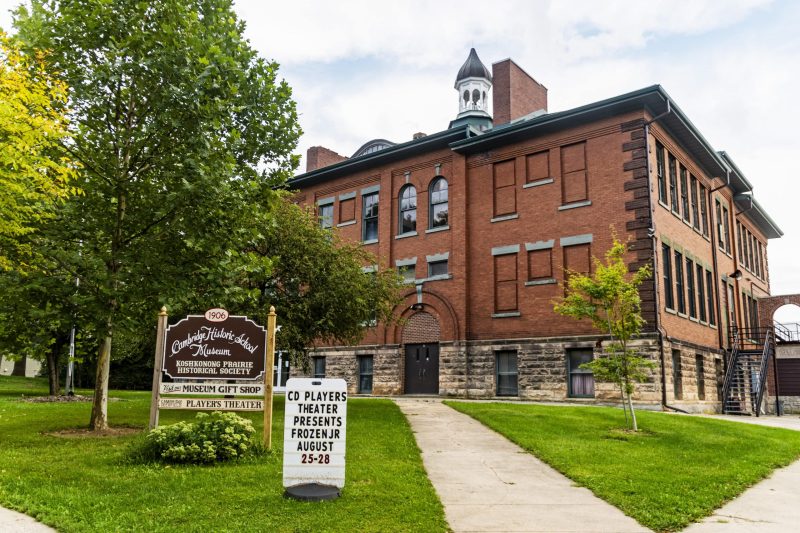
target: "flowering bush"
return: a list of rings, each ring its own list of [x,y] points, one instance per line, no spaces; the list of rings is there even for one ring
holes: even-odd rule
[[[230,412],[215,412],[209,413],[198,413],[195,422],[182,422],[154,429],[145,437],[149,447],[157,458],[176,463],[208,463],[241,457],[253,449],[254,443],[253,439],[255,432],[251,421]]]

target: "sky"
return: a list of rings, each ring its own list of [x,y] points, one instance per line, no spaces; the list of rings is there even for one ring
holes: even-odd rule
[[[410,140],[414,132],[434,133],[445,129],[457,113],[458,96],[453,86],[457,71],[474,46],[485,65],[510,57],[548,89],[549,112],[564,110],[660,83],[715,149],[727,151],[754,187],[754,196],[784,232],[784,237],[769,241],[769,266],[772,294],[800,294],[800,217],[796,213],[800,188],[794,158],[800,156],[800,137],[794,131],[800,124],[800,105],[792,100],[800,84],[800,2],[760,0],[650,0],[646,2],[580,0],[410,1],[293,1],[234,0],[238,16],[247,23],[245,35],[262,56],[280,63],[280,74],[292,87],[304,133],[297,150],[304,155],[309,146],[321,145],[349,157],[366,141],[381,137],[398,143]],[[10,28],[9,10],[18,0],[0,0],[0,28]],[[794,308],[794,321],[800,321],[800,309]]]

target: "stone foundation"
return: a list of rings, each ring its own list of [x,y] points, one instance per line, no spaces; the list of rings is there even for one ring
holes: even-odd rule
[[[515,351],[517,356],[517,372],[518,394],[510,398],[541,401],[574,401],[582,403],[620,403],[620,391],[614,384],[594,382],[594,398],[571,398],[569,393],[567,351],[571,349],[591,349],[597,358],[602,349],[596,347],[598,336],[577,337],[447,342],[439,342],[439,395],[449,397],[487,399],[497,398],[496,354],[500,351]],[[722,355],[717,351],[680,342],[673,339],[664,342],[667,404],[689,412],[719,412],[722,374]],[[373,395],[400,395],[404,393],[404,350],[402,345],[375,345],[368,346],[320,348],[311,352],[311,357],[326,357],[326,376],[346,379],[349,394],[358,394],[358,356],[373,355]],[[636,385],[634,400],[639,405],[660,406],[662,397],[660,355],[657,337],[650,336],[638,339],[631,344],[657,364],[647,381]],[[680,353],[680,383],[676,394],[672,354],[673,349]],[[702,377],[698,378],[698,355],[702,360]]]

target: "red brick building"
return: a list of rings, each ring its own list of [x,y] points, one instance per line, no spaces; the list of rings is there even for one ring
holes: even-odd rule
[[[783,234],[752,196],[752,187],[726,153],[715,151],[659,85],[565,111],[547,112],[547,90],[510,59],[494,63],[490,74],[473,50],[456,78],[460,112],[447,129],[397,144],[381,139],[368,142],[349,159],[323,147],[309,148],[307,172],[291,180],[301,203],[316,206],[322,225],[334,227],[346,238],[360,241],[385,266],[395,267],[408,279],[408,291],[397,312],[403,319],[399,324],[372,328],[359,346],[317,347],[313,353],[315,374],[346,378],[352,393],[391,394],[423,393],[475,397],[507,396],[548,400],[617,398],[618,392],[611,384],[597,383],[579,364],[596,356],[598,336],[591,326],[554,314],[553,300],[563,295],[564,269],[590,272],[592,256],[601,257],[612,243],[611,226],[621,238],[630,238],[630,269],[650,263],[656,275],[641,290],[646,327],[638,346],[659,364],[650,382],[639,386],[636,401],[699,410],[719,410],[729,325],[756,325],[758,296],[769,295],[767,242]]]

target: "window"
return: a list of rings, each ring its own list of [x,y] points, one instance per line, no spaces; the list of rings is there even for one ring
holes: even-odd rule
[[[415,282],[416,276],[415,268],[415,264],[406,264],[398,267],[398,272],[403,279],[403,281],[407,283],[411,283]]]
[[[358,356],[359,378],[358,385],[358,393],[363,394],[372,394],[373,388],[373,355],[364,355],[362,356]]]
[[[704,357],[700,354],[695,354],[695,365],[697,385],[697,392],[699,400],[705,400],[705,382],[704,361]]]
[[[567,353],[568,377],[568,397],[594,397],[594,378],[591,370],[582,368],[580,366],[593,360],[593,354],[591,349],[569,349]]]
[[[684,279],[683,268],[683,256],[680,252],[674,251],[675,259],[675,277],[676,281],[675,283],[677,299],[677,311],[680,313],[686,313]]]
[[[326,372],[326,357],[313,357],[313,377],[320,379],[325,378]]]
[[[759,240],[758,245],[758,260],[759,270],[758,274],[761,279],[766,279],[766,272],[764,266],[764,259],[762,243]]]
[[[697,180],[695,176],[691,175],[690,185],[691,199],[692,219],[694,228],[699,231],[701,226],[700,225],[699,213],[698,204],[698,184]]]
[[[679,400],[682,399],[682,379],[681,356],[681,350],[672,349],[672,374],[673,380],[674,398]]]
[[[752,234],[748,232],[748,254],[747,259],[748,265],[751,271],[756,271],[755,264],[755,260],[753,252],[754,246],[754,239]]]
[[[699,319],[702,323],[707,321],[706,308],[706,302],[704,278],[704,269],[700,264],[696,264],[697,297],[699,313]]]
[[[531,281],[553,278],[552,265],[552,248],[545,248],[547,249],[532,250],[528,252],[528,280]]]
[[[448,226],[448,182],[443,178],[438,178],[432,185],[430,189],[430,200],[429,227],[430,229]]]
[[[416,231],[417,211],[417,204],[416,189],[411,185],[407,185],[400,190],[399,205],[399,213],[400,217],[399,224],[399,234],[411,233]]]
[[[712,274],[710,271],[706,271],[706,290],[708,313],[708,320],[709,324],[713,326],[716,325],[716,309],[714,305],[714,287]]]
[[[509,253],[511,254],[497,255],[493,256],[494,262],[495,299],[494,306],[497,313],[518,311],[517,257],[517,253]]]
[[[430,278],[442,276],[441,277],[448,275],[448,260],[446,259],[442,260],[433,261],[428,263],[428,277]]]
[[[672,261],[672,252],[670,247],[666,244],[662,244],[663,281],[665,296],[665,308],[674,310],[674,291],[673,284]]]
[[[363,205],[363,223],[362,240],[366,242],[373,242],[378,240],[378,220],[379,194],[377,192],[367,194],[362,197]]]
[[[516,351],[499,351],[495,353],[496,359],[496,391],[497,396],[518,396],[518,374],[517,355]]]
[[[588,200],[587,168],[586,159],[586,142],[581,142],[570,145],[561,147],[562,187],[562,204],[566,204]]]
[[[318,208],[319,223],[321,228],[326,229],[333,227],[333,221],[334,207],[333,203],[324,205],[320,205]]]
[[[723,226],[721,204],[718,198],[715,202],[715,209],[717,230],[718,244],[719,248],[723,250],[725,249],[724,241]]]
[[[681,164],[680,169],[680,177],[681,199],[681,208],[684,222],[690,222],[689,199],[688,187],[687,180],[687,171]]]
[[[740,263],[743,263],[742,235],[742,226],[737,220],[736,225],[736,234],[737,240],[738,258]]]
[[[667,193],[664,154],[664,148],[660,142],[656,142],[656,151],[657,171],[658,183],[659,201],[665,204],[667,203]]]
[[[731,250],[730,229],[729,215],[727,207],[722,207],[723,217],[723,222],[725,249],[726,253],[730,254]]]
[[[494,201],[493,216],[497,217],[516,213],[516,194],[515,159],[504,161],[493,164],[494,193]]]
[[[672,212],[679,213],[679,201],[677,187],[677,161],[673,155],[669,154],[668,156],[669,170],[669,181],[671,205]]]
[[[527,171],[526,178],[526,183],[532,183],[550,178],[549,161],[549,151],[543,151],[527,156],[526,161],[526,167]]]
[[[707,192],[704,186],[700,185],[700,212],[702,227],[702,232],[704,236],[709,236],[708,225],[707,202]]]
[[[687,292],[688,305],[689,317],[693,318],[697,318],[696,305],[695,283],[694,272],[694,265],[693,261],[687,258],[686,261],[686,270]]]
[[[591,270],[591,265],[590,244],[584,244],[564,246],[563,249],[564,284],[566,288],[571,273],[590,274]]]

